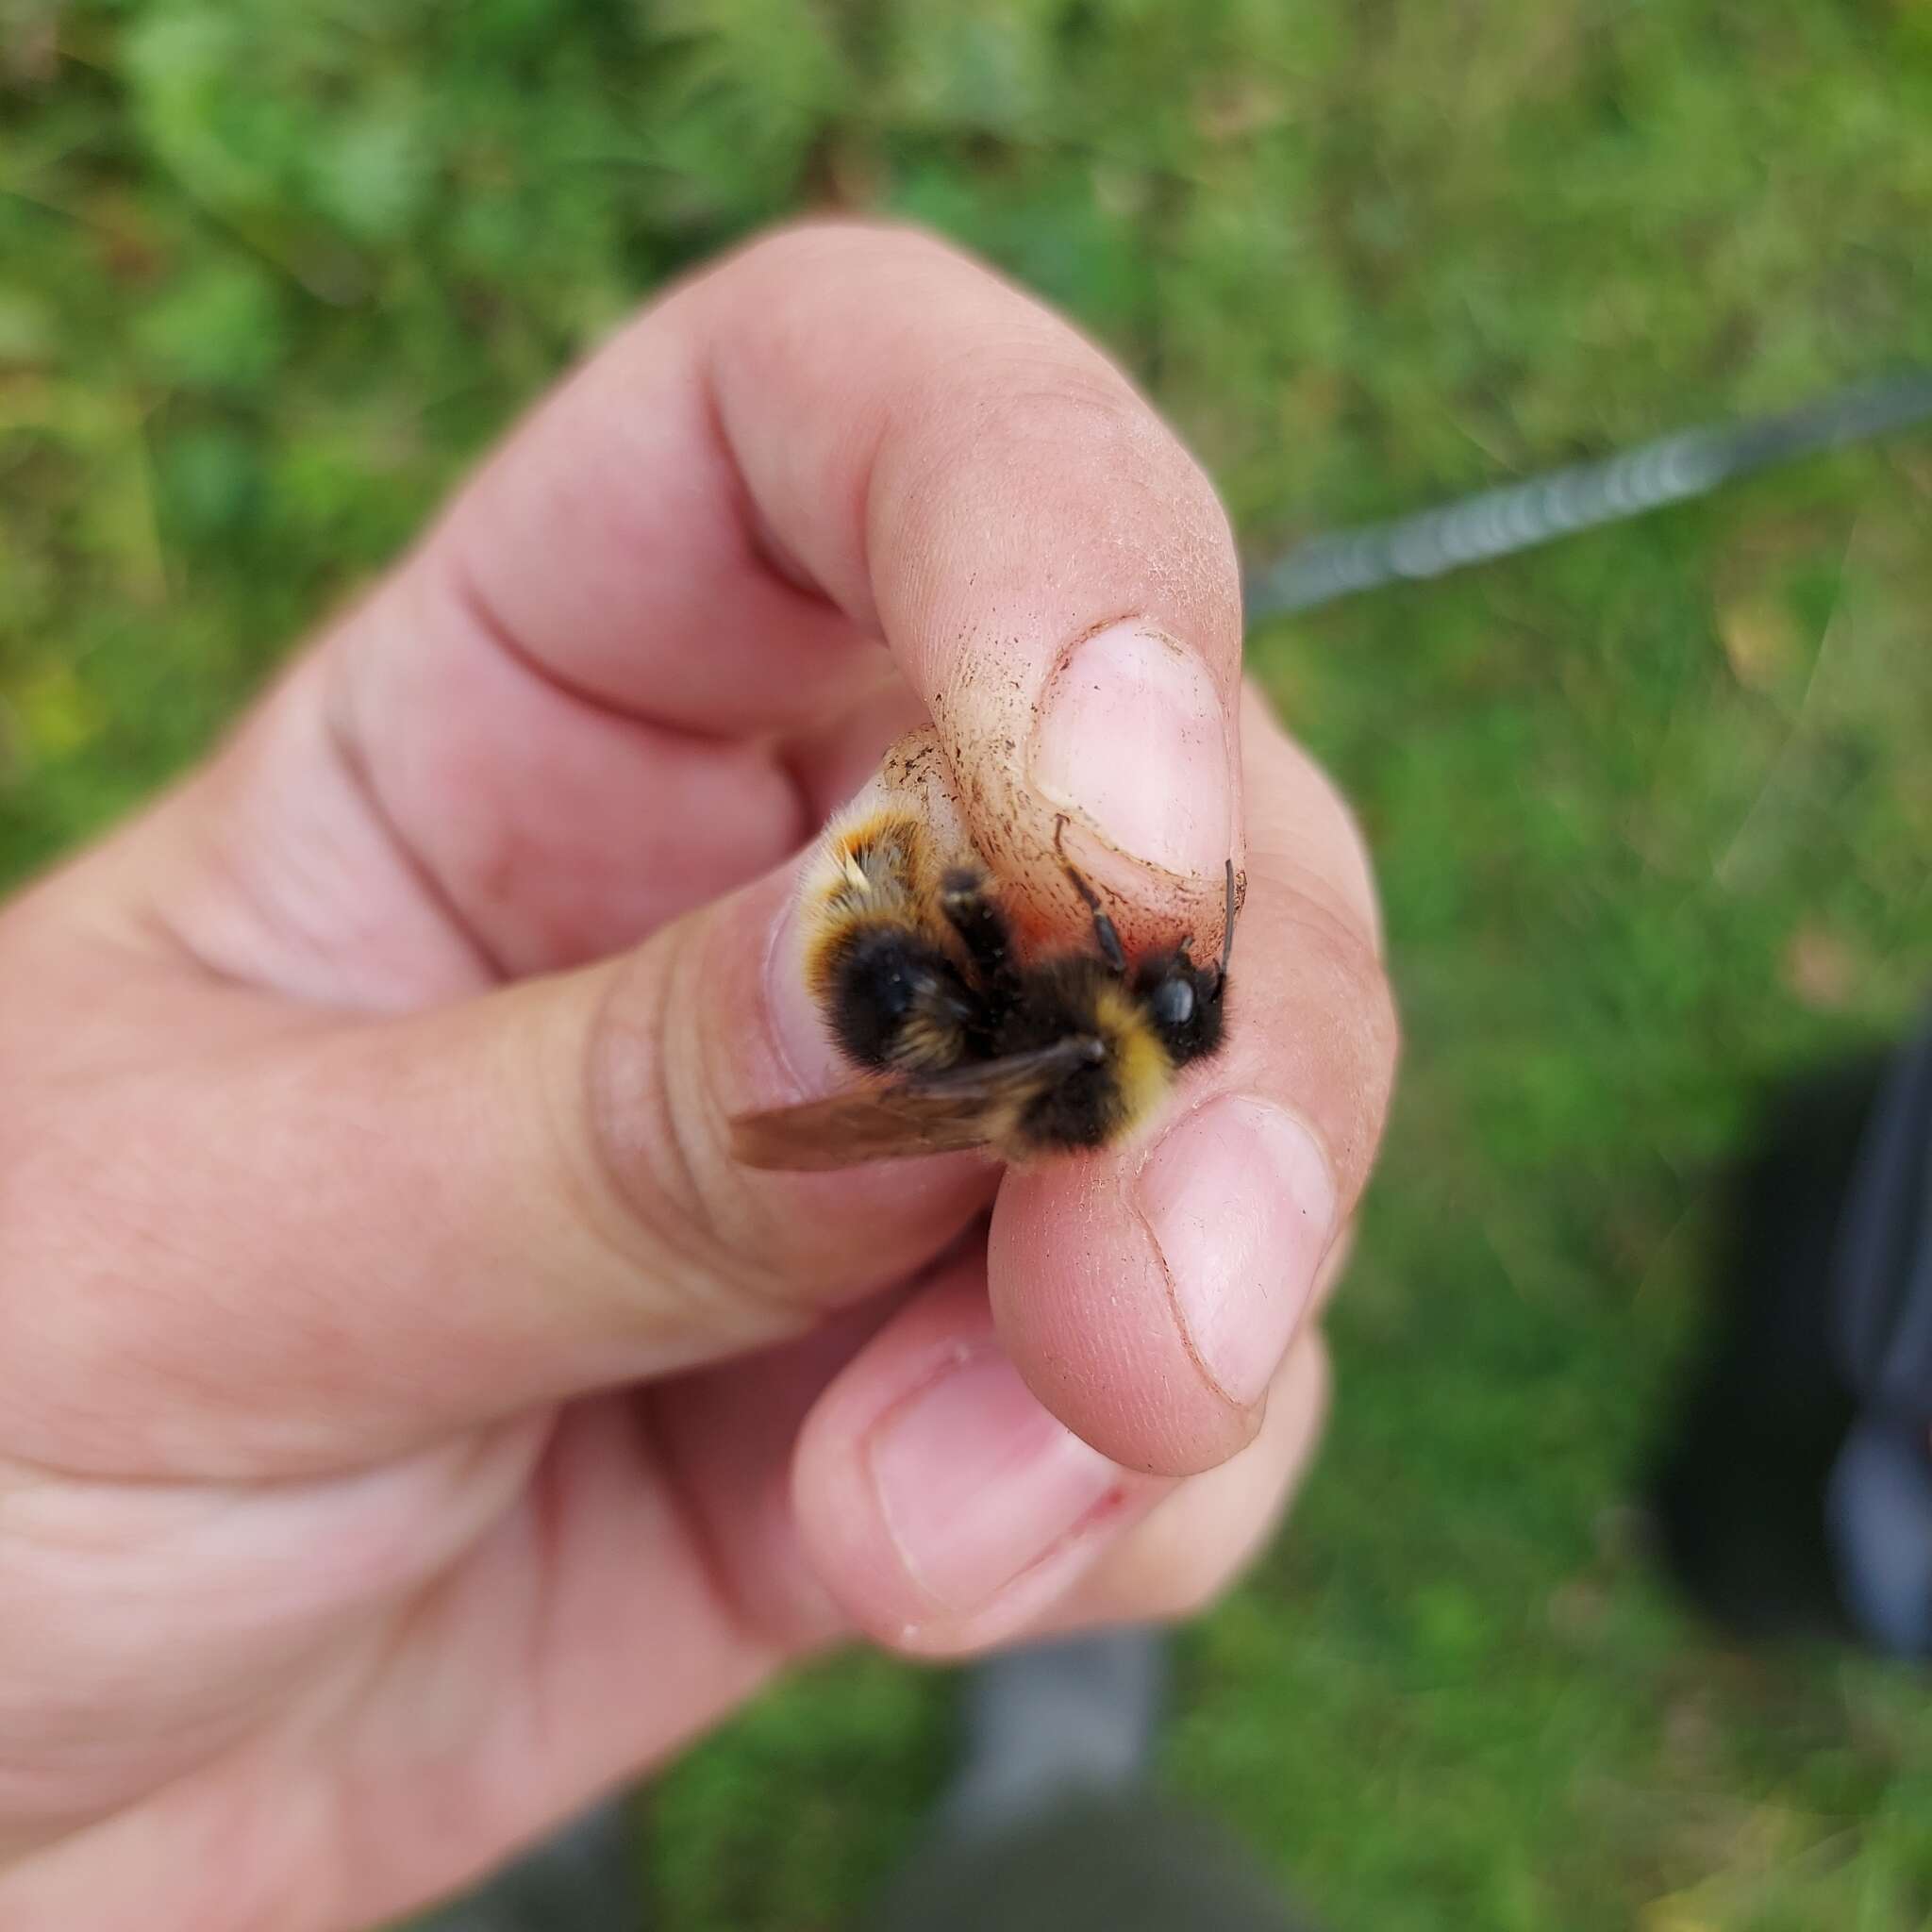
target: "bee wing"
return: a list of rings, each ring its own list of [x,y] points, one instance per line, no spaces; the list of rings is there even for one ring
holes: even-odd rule
[[[733,1153],[741,1164],[758,1169],[786,1171],[830,1171],[874,1161],[927,1154],[981,1148],[989,1144],[992,1124],[986,1105],[955,1096],[935,1095],[903,1085],[856,1089],[801,1105],[738,1117],[732,1123]]]
[[[1011,1110],[1052,1084],[1055,1078],[1101,1057],[1099,1041],[1074,1036],[1044,1048],[909,1079],[852,1089],[816,1101],[735,1118],[732,1123],[734,1155],[741,1164],[765,1170],[828,1171],[877,1160],[988,1147],[994,1140]]]

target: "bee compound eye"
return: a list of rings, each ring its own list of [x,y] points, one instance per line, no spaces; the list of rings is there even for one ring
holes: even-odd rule
[[[1160,983],[1155,991],[1151,1003],[1153,1012],[1158,1024],[1167,1027],[1178,1027],[1186,1024],[1193,1015],[1195,1001],[1193,989],[1188,981],[1178,978],[1168,978]]]

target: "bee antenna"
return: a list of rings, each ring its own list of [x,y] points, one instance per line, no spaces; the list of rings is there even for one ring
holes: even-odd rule
[[[1225,863],[1225,910],[1224,941],[1219,965],[1220,977],[1224,983],[1230,959],[1236,921],[1237,898],[1237,886],[1235,870],[1230,857]]]

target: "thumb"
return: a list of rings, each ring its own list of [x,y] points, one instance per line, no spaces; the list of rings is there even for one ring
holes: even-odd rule
[[[0,1297],[0,1405],[7,1452],[74,1471],[210,1476],[294,1473],[376,1458],[450,1429],[603,1386],[656,1376],[772,1342],[916,1269],[991,1199],[995,1171],[965,1157],[815,1175],[757,1174],[730,1158],[729,1117],[806,1098],[832,1084],[829,1049],[786,944],[796,880],[790,867],[678,922],[620,959],[392,1019],[326,1016],[154,961],[135,986],[124,953],[107,960],[64,932],[56,891],[8,929],[4,967],[16,1017],[42,996],[96,1012],[83,1041],[62,1028],[6,1028],[0,1076],[36,1131],[0,1151],[0,1280],[42,1286]]]

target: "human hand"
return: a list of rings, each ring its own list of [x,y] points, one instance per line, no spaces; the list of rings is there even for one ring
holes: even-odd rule
[[[1312,1321],[1380,1133],[1395,1047],[1367,864],[1342,805],[1241,686],[1234,549],[1209,485],[1119,374],[1054,318],[932,242],[889,230],[832,226],[778,235],[668,296],[546,402],[408,559],[302,656],[220,754],[137,821],[14,902],[0,925],[0,1925],[207,1931],[358,1927],[448,1890],[710,1724],[790,1659],[855,1633],[920,1654],[956,1653],[1075,1624],[1181,1614],[1214,1594],[1270,1527],[1317,1428],[1324,1377]],[[1137,1146],[1008,1174],[964,1156],[817,1176],[750,1173],[729,1160],[726,1119],[841,1080],[781,945],[803,842],[904,726],[931,714],[970,821],[1021,901],[1084,935],[1049,855],[1060,812],[1083,870],[1126,904],[1125,937],[1218,928],[1224,858],[1248,872],[1225,1052],[1187,1076],[1167,1120]]]

